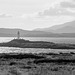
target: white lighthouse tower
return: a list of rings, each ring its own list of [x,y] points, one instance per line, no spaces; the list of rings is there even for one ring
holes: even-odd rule
[[[17,39],[20,39],[20,32],[18,31],[17,35]]]

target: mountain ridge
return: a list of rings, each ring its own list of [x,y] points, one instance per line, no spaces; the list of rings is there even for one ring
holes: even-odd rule
[[[67,22],[63,24],[53,26],[48,28],[36,29],[34,30],[37,31],[43,31],[47,32],[60,33],[75,33],[75,21],[70,21],[72,22]]]
[[[20,36],[23,37],[75,37],[75,21],[71,21],[73,22],[68,22],[60,25],[56,25],[51,27],[42,29],[40,30],[36,30],[36,29],[31,31],[27,30],[25,30],[17,28],[12,28],[14,29],[10,28],[0,28],[0,37],[17,37],[17,32],[19,31],[20,32]]]
[[[60,35],[58,34],[53,33],[49,32],[39,31],[32,31],[20,29],[16,29],[4,28],[0,28],[0,37],[16,37],[17,35],[18,30],[20,32],[20,36],[23,37],[58,37]]]

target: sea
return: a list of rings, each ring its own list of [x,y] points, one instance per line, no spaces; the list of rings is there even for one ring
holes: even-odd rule
[[[66,49],[51,49],[37,48],[22,48],[8,47],[0,47],[0,53],[38,53],[36,54],[41,53],[60,53],[60,52],[64,53],[75,52],[75,49],[68,49],[70,50]],[[67,37],[69,38],[65,37],[59,37],[61,38],[53,37],[21,37],[21,39],[23,39],[33,41],[45,41],[57,43],[62,43],[71,44],[75,44],[75,38],[71,38]],[[16,37],[0,37],[0,43],[11,41],[12,39],[16,39]]]

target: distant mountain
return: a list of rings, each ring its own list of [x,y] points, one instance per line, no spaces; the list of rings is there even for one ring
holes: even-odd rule
[[[49,32],[53,32],[53,28],[52,30],[51,27],[47,27],[49,28],[38,28],[33,30],[36,31],[42,31]]]
[[[0,28],[0,37],[16,37],[17,36],[17,32],[20,31],[21,37],[57,37],[61,35],[49,32],[39,31],[31,31],[19,29],[14,29],[4,28]]]
[[[37,31],[43,31],[47,32],[60,33],[75,33],[75,21],[71,21],[73,22],[68,22],[60,25],[56,25],[48,28],[40,29],[34,29]]]
[[[73,33],[71,33],[71,30],[70,32],[69,34],[69,29],[70,31],[72,28],[72,32],[74,32],[74,30],[75,32],[74,27],[71,27],[65,26],[59,29],[60,32],[62,30],[64,32],[66,32],[66,28],[68,31],[68,33],[55,33],[43,31],[33,31],[35,30],[31,31],[19,29],[14,29],[4,28],[0,28],[0,37],[17,37],[17,33],[19,30],[21,37],[75,37],[75,33]],[[65,30],[63,30],[63,29],[64,29]],[[71,29],[70,29],[70,28],[71,28]]]

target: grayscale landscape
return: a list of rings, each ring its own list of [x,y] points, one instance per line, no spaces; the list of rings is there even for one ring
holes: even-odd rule
[[[0,75],[75,75],[75,0],[0,0]]]

